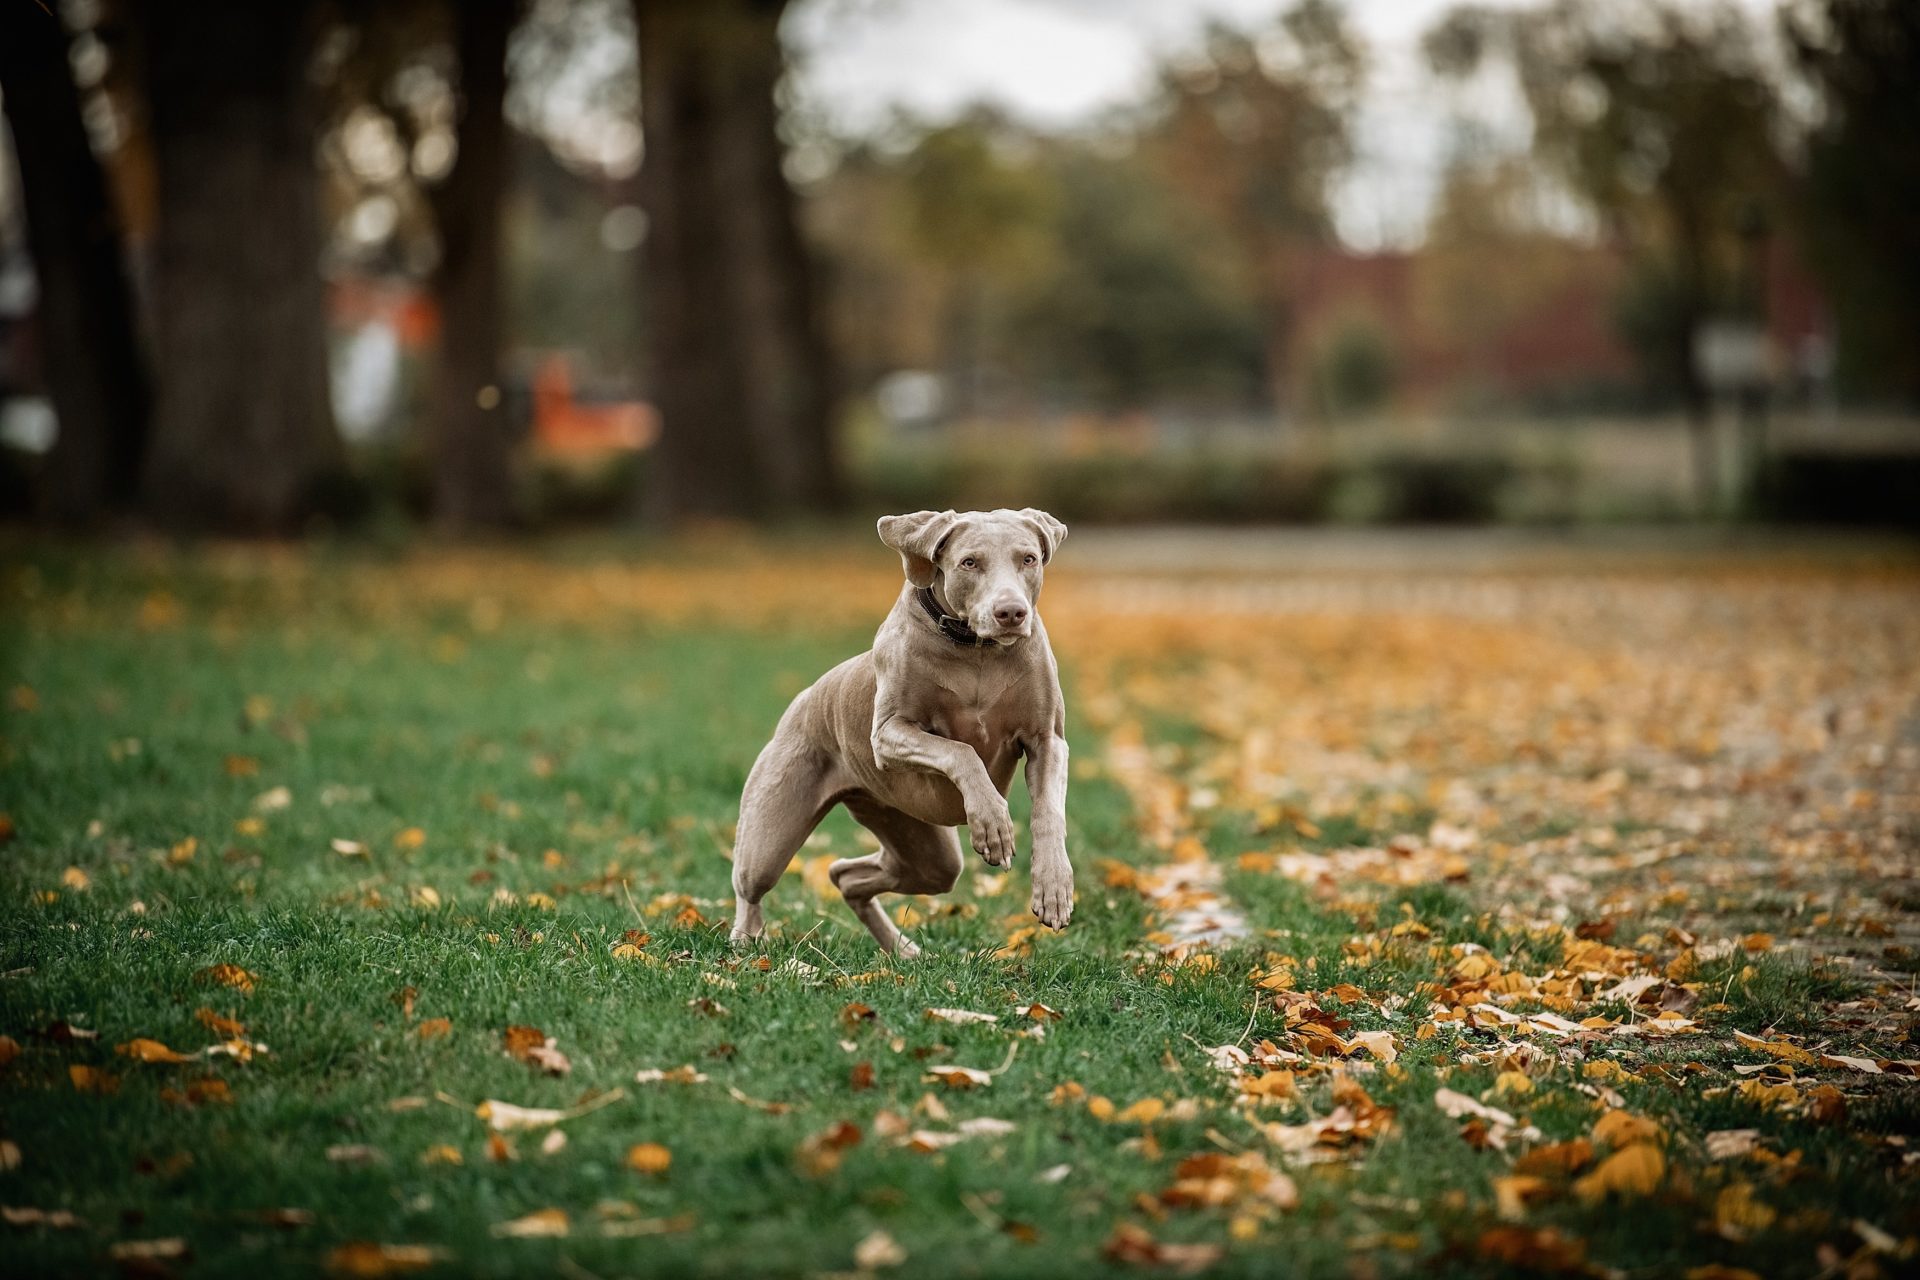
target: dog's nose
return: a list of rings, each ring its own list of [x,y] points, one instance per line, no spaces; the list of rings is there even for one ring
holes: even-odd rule
[[[995,607],[993,613],[995,620],[1003,626],[1010,627],[1018,626],[1024,623],[1028,616],[1028,609],[1023,603],[1001,603]]]

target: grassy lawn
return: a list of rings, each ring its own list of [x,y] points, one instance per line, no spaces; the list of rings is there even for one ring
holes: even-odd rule
[[[759,954],[729,951],[728,841],[743,776],[790,695],[869,638],[891,595],[883,549],[698,546],[406,553],[21,549],[0,585],[0,1053],[0,1188],[9,1274],[76,1274],[126,1265],[193,1275],[293,1272],[522,1274],[1092,1274],[1117,1264],[1224,1274],[1579,1273],[1799,1276],[1911,1272],[1920,1228],[1920,1081],[1913,1080],[1920,634],[1911,569],[1673,569],[1563,594],[1538,577],[1501,585],[1540,603],[1518,615],[1449,617],[1426,583],[1288,614],[1135,615],[1062,559],[1048,614],[1066,668],[1076,765],[1068,809],[1080,904],[1064,935],[1029,930],[1025,849],[1007,877],[973,863],[951,897],[898,903],[926,958],[888,962],[824,882],[825,861],[863,848],[845,815],[829,820],[767,903],[775,934]],[[568,1113],[516,1129],[495,1103]],[[944,1066],[992,1073],[967,1089]]]

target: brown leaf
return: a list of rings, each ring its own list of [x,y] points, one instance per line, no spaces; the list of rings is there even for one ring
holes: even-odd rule
[[[247,1030],[242,1023],[232,1018],[216,1013],[209,1008],[202,1007],[196,1010],[195,1017],[211,1033],[222,1038],[231,1038],[244,1036]]]
[[[414,1032],[421,1041],[432,1040],[449,1034],[452,1028],[451,1020],[445,1016],[422,1020],[416,1027]]]
[[[795,1151],[796,1162],[804,1173],[816,1177],[824,1177],[838,1169],[844,1151],[860,1142],[863,1135],[858,1126],[846,1121],[838,1121],[827,1128],[806,1138]]]
[[[101,1095],[111,1094],[117,1091],[120,1083],[120,1077],[83,1064],[69,1064],[68,1071],[71,1083],[77,1092]]]
[[[192,1061],[194,1056],[178,1053],[159,1041],[146,1038],[137,1038],[116,1047],[116,1052],[140,1062],[149,1063],[182,1063]]]
[[[873,1087],[875,1076],[874,1068],[871,1062],[862,1061],[854,1063],[849,1073],[849,1088],[854,1091],[863,1091]]]
[[[333,1274],[359,1280],[378,1280],[382,1277],[412,1272],[432,1266],[448,1257],[447,1251],[431,1246],[412,1244],[385,1244],[363,1241],[350,1241],[331,1250],[326,1259],[327,1270]]]
[[[195,975],[196,980],[208,984],[225,985],[249,995],[254,989],[257,979],[256,975],[237,965],[224,962],[198,970]]]
[[[1563,1142],[1550,1144],[1534,1148],[1515,1161],[1514,1169],[1517,1174],[1539,1177],[1568,1176],[1578,1171],[1590,1162],[1593,1156],[1593,1145],[1587,1139],[1579,1138]]]

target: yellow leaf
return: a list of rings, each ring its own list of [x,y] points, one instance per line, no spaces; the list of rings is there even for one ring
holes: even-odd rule
[[[1722,1188],[1715,1200],[1714,1219],[1719,1232],[1728,1238],[1738,1240],[1764,1230],[1773,1224],[1777,1216],[1776,1210],[1756,1198],[1751,1183],[1737,1181]]]
[[[1150,1124],[1165,1111],[1165,1103],[1159,1098],[1146,1098],[1138,1101],[1121,1111],[1115,1118],[1116,1122],[1129,1123]]]
[[[1626,1198],[1651,1195],[1665,1178],[1666,1160],[1659,1147],[1650,1141],[1639,1141],[1611,1154],[1590,1173],[1576,1180],[1572,1189],[1586,1203],[1596,1203],[1612,1196]]]
[[[634,1144],[628,1150],[625,1157],[627,1166],[634,1171],[647,1174],[661,1174],[668,1170],[672,1161],[671,1151],[663,1145],[651,1142]]]
[[[1521,1071],[1503,1071],[1498,1074],[1491,1091],[1494,1097],[1521,1097],[1531,1093],[1534,1087],[1533,1081]]]
[[[1592,1133],[1593,1139],[1618,1149],[1644,1143],[1664,1144],[1665,1133],[1655,1121],[1616,1109],[1607,1111],[1595,1124]]]
[[[460,1165],[464,1163],[463,1153],[457,1148],[447,1144],[435,1144],[427,1149],[422,1156],[422,1163],[429,1165],[441,1164]]]
[[[1115,1104],[1105,1096],[1095,1095],[1087,1100],[1087,1110],[1096,1120],[1109,1121],[1114,1117],[1116,1111]]]
[[[425,845],[427,837],[423,829],[416,826],[405,828],[394,837],[394,846],[398,849],[405,851],[417,850]]]
[[[91,886],[91,881],[87,871],[76,865],[67,868],[62,874],[61,881],[64,887],[77,892],[86,892]]]
[[[1550,1192],[1552,1184],[1542,1177],[1531,1175],[1498,1176],[1493,1180],[1498,1214],[1503,1220],[1516,1221],[1524,1218],[1526,1203],[1544,1197]]]

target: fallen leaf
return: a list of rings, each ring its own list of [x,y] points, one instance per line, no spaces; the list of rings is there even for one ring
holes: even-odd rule
[[[115,1052],[143,1063],[182,1063],[194,1060],[194,1055],[178,1053],[159,1041],[146,1038],[137,1038],[117,1046]]]
[[[141,1263],[184,1260],[190,1252],[186,1239],[177,1237],[123,1241],[112,1244],[108,1250],[108,1256],[115,1261]]]
[[[572,1109],[565,1110],[523,1107],[493,1099],[485,1100],[475,1108],[475,1115],[498,1133],[546,1127],[574,1119],[611,1104],[625,1096],[622,1090],[614,1089]]]
[[[367,1144],[339,1144],[328,1147],[325,1152],[326,1159],[332,1163],[366,1166],[383,1161],[385,1156],[379,1149]]]
[[[795,1158],[803,1172],[815,1177],[823,1177],[837,1170],[841,1163],[843,1151],[861,1142],[863,1134],[859,1127],[847,1121],[838,1121],[823,1130],[808,1136],[796,1150]]]
[[[77,1092],[104,1095],[116,1092],[120,1083],[119,1077],[85,1064],[69,1064],[68,1071],[71,1083]]]
[[[208,1030],[215,1035],[225,1038],[244,1036],[246,1028],[242,1023],[232,1018],[221,1015],[208,1008],[203,1007],[196,1010],[195,1018]]]
[[[857,1266],[868,1270],[886,1267],[898,1266],[907,1261],[908,1254],[885,1230],[876,1230],[861,1240],[853,1249],[853,1258]]]
[[[55,1230],[67,1230],[80,1229],[86,1222],[68,1210],[46,1210],[34,1207],[0,1206],[0,1220],[4,1220],[8,1225],[20,1228],[42,1227]]]
[[[624,1160],[629,1168],[642,1174],[661,1174],[668,1170],[672,1161],[671,1151],[663,1145],[651,1142],[630,1145]]]
[[[706,1074],[698,1071],[689,1064],[684,1064],[679,1067],[669,1069],[647,1068],[636,1071],[635,1080],[639,1083],[668,1083],[692,1085],[708,1082],[709,1078]]]
[[[965,1090],[992,1084],[992,1075],[984,1070],[961,1066],[943,1065],[927,1068],[923,1080],[940,1083],[950,1089]]]
[[[568,1236],[570,1229],[570,1218],[564,1210],[557,1208],[544,1208],[509,1221],[495,1224],[492,1228],[493,1236],[507,1238],[547,1238]]]
[[[258,976],[237,965],[223,962],[196,971],[195,977],[199,982],[228,986],[249,995],[254,989]]]
[[[1704,1136],[1704,1145],[1709,1159],[1715,1161],[1738,1158],[1753,1152],[1758,1146],[1761,1132],[1757,1129],[1745,1129],[1713,1131]]]
[[[924,1015],[930,1020],[956,1024],[983,1023],[998,1023],[998,1015],[961,1009],[945,1008],[928,1008]]]
[[[336,1247],[326,1256],[326,1269],[333,1274],[363,1280],[378,1280],[382,1277],[413,1272],[432,1266],[450,1256],[445,1250],[432,1246],[412,1244],[385,1244],[363,1241],[350,1241]]]
[[[451,1018],[443,1017],[422,1020],[415,1029],[415,1035],[424,1042],[450,1034],[452,1027]]]
[[[1666,1161],[1658,1145],[1650,1141],[1640,1141],[1610,1154],[1590,1173],[1576,1180],[1572,1188],[1582,1201],[1593,1203],[1612,1197],[1633,1198],[1651,1195],[1661,1184],[1666,1172]]]

